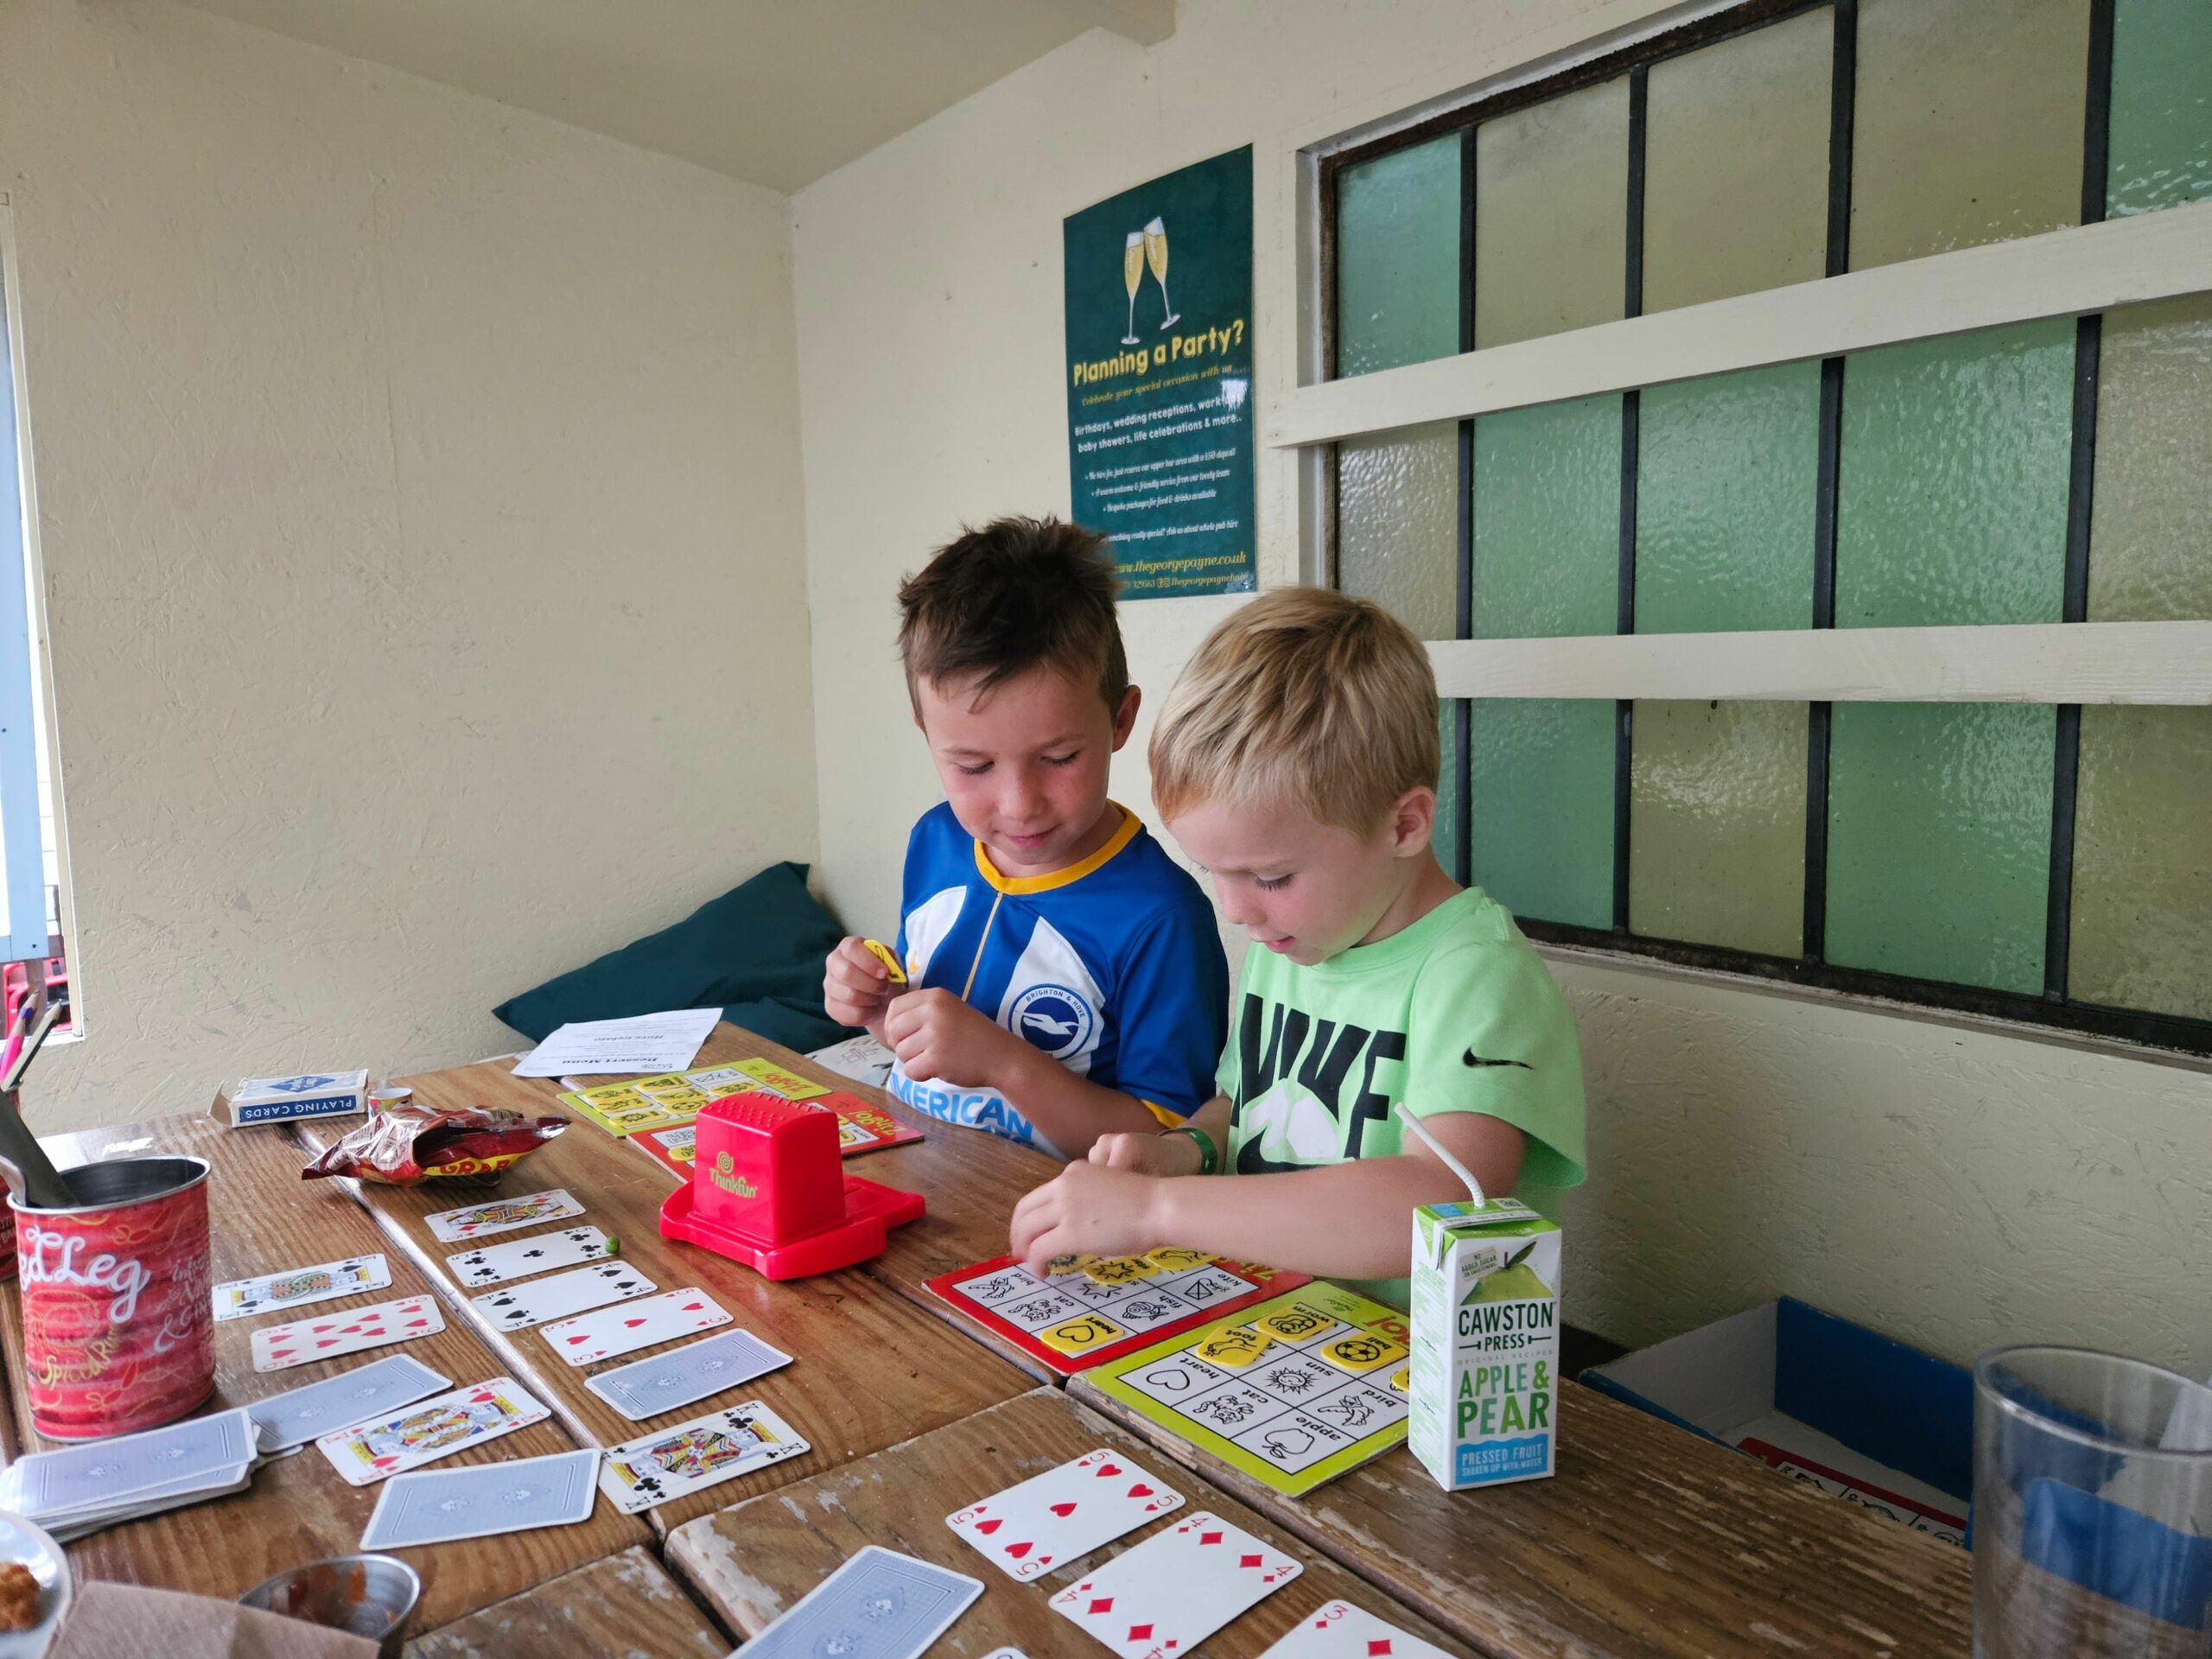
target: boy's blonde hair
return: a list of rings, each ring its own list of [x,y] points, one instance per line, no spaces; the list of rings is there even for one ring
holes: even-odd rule
[[[1373,832],[1408,789],[1436,786],[1440,769],[1439,706],[1433,670],[1420,640],[1402,624],[1374,602],[1319,588],[1274,589],[1240,608],[1208,634],[1171,690],[1149,744],[1154,801],[1165,821],[1205,800],[1278,804],[1362,836]]]

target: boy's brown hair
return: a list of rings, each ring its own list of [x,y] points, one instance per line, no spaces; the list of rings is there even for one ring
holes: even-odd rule
[[[1329,589],[1294,587],[1272,590],[1237,609],[1210,632],[1171,689],[1151,738],[1149,753],[1154,804],[1165,821],[1207,799],[1274,805],[1363,836],[1371,833],[1407,790],[1436,786],[1440,757],[1437,690],[1427,651],[1411,631],[1376,603]]]
[[[1118,711],[1130,683],[1115,607],[1117,580],[1105,537],[1049,517],[1002,518],[964,531],[901,584],[898,595],[901,618],[898,643],[912,699],[918,683],[974,675],[978,695],[1039,666],[1050,666],[1077,684],[1096,683],[1109,712]]]

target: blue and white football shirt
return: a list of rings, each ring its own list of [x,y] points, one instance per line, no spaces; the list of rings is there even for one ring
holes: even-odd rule
[[[1135,1096],[1170,1124],[1194,1111],[1215,1095],[1213,1071],[1225,1037],[1228,976],[1213,912],[1202,890],[1125,808],[1116,835],[1095,853],[1059,872],[1015,879],[1000,874],[982,846],[963,830],[946,803],[922,817],[911,834],[903,880],[903,913],[897,948],[914,988],[944,987],[1089,1081]],[[909,1077],[894,1064],[886,1089],[916,1111],[1053,1151],[1027,1116],[996,1091]]]

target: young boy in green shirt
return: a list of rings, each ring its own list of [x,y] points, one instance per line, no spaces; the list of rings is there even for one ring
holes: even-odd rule
[[[1497,1197],[1514,1193],[1538,1205],[1584,1177],[1583,1089],[1574,1030],[1564,998],[1504,908],[1449,877],[1430,850],[1440,754],[1434,676],[1420,641],[1378,606],[1327,590],[1276,590],[1241,608],[1209,634],[1171,692],[1149,747],[1156,806],[1186,855],[1209,870],[1223,914],[1251,936],[1214,1099],[1176,1128],[1109,1135],[1015,1209],[1011,1248],[1033,1268],[1058,1253],[1131,1254],[1172,1243],[1343,1280],[1402,1307],[1414,1206],[1465,1195],[1456,1178],[1393,1115],[1400,1102]]]

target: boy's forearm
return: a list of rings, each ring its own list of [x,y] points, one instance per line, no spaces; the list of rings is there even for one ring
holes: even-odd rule
[[[997,1085],[1062,1155],[1072,1160],[1084,1158],[1098,1136],[1116,1132],[1142,1133],[1163,1127],[1151,1111],[1133,1096],[1088,1081],[1040,1052],[1033,1050]]]
[[[1466,1196],[1454,1178],[1429,1160],[1401,1155],[1269,1174],[1161,1179],[1155,1192],[1157,1241],[1325,1277],[1389,1278],[1404,1275],[1410,1267],[1411,1210],[1419,1205]],[[1320,1216],[1330,1217],[1325,1226],[1314,1224]]]

